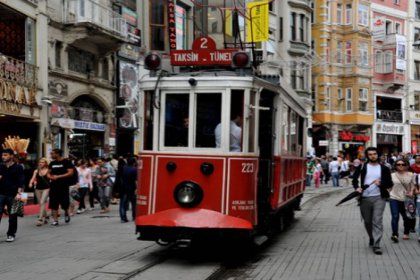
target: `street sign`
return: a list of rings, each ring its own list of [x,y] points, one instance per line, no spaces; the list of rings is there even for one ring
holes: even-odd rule
[[[216,45],[215,41],[211,38],[207,36],[201,36],[194,40],[192,50],[171,50],[170,54],[171,60],[171,65],[176,66],[198,66],[219,65],[223,65],[227,66],[232,64],[232,54],[238,50],[234,49],[216,49]]]
[[[319,146],[328,146],[328,142],[330,141],[326,140],[319,140]]]

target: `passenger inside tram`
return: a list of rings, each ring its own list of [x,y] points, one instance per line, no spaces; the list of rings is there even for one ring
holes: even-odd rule
[[[242,115],[240,112],[236,111],[232,111],[231,113],[230,130],[230,151],[235,152],[241,152],[242,142]],[[215,137],[216,147],[220,149],[221,143],[221,129],[222,131],[221,123],[219,123],[216,127],[214,133],[215,133]]]

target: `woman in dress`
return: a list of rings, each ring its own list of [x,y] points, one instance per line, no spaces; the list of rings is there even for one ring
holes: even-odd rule
[[[35,194],[40,205],[40,210],[38,219],[36,225],[39,226],[43,225],[44,223],[48,223],[47,219],[48,219],[46,208],[46,203],[48,199],[49,195],[50,183],[47,177],[48,169],[48,160],[45,158],[41,158],[38,162],[38,168],[34,172],[32,177],[29,183],[29,188],[35,187]]]

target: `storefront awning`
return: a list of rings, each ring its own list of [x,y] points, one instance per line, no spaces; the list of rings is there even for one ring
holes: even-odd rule
[[[91,122],[77,120],[64,118],[53,118],[50,124],[61,127],[65,129],[77,129],[88,130],[104,132],[106,128],[106,124]]]

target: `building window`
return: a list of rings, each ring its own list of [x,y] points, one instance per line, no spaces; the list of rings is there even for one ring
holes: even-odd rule
[[[366,88],[363,88],[359,89],[359,111],[369,111],[367,110],[368,96],[368,89]]]
[[[419,91],[415,91],[414,94],[414,105],[413,103],[414,108],[412,109],[416,110],[420,110],[420,93]]]
[[[391,52],[387,52],[385,53],[384,64],[384,73],[391,73],[393,70],[393,53]]]
[[[336,15],[336,20],[337,24],[342,24],[342,4],[337,4]]]
[[[399,5],[400,4],[400,0],[393,0],[393,1],[395,5]]]
[[[295,29],[296,13],[291,13],[291,23],[290,27],[291,33],[291,39],[292,41],[296,41],[296,31]]]
[[[420,1],[416,1],[415,4],[415,18],[416,20],[420,20]]]
[[[393,33],[392,26],[392,21],[386,20],[386,34],[388,35]]]
[[[279,41],[283,41],[283,19],[281,16],[279,19]]]
[[[420,80],[420,61],[414,61],[414,79],[416,80]]]
[[[380,51],[376,51],[375,56],[375,72],[378,73],[383,73],[383,53]]]
[[[167,30],[167,22],[166,17],[167,5],[166,0],[149,0],[150,16],[150,25],[149,23],[150,31],[150,49],[158,51],[165,51],[166,47],[165,43],[167,38],[166,34]]]
[[[346,111],[352,111],[352,88],[346,88]]]
[[[350,42],[346,42],[345,62],[346,64],[350,64],[352,63],[351,59],[352,61],[352,43]]]
[[[292,63],[291,74],[289,75],[291,75],[290,79],[292,88],[295,89],[296,89],[296,84],[297,70],[296,71],[297,66],[296,63]]]
[[[331,21],[331,3],[332,2],[328,1],[326,3],[327,22],[330,23]]]
[[[325,97],[324,102],[325,108],[326,110],[331,111],[331,100],[330,87],[326,87]]]
[[[347,25],[351,25],[352,23],[352,4],[346,4],[346,8],[345,23]]]
[[[68,50],[68,67],[70,71],[72,71],[84,74],[90,74],[95,68],[94,69],[95,58],[94,54],[78,49],[73,47],[69,47]]]
[[[402,34],[401,25],[401,23],[397,22],[395,24],[395,28],[396,34]]]
[[[336,63],[342,64],[343,62],[343,57],[342,53],[343,43],[342,41],[337,41],[336,54]]]
[[[58,68],[62,68],[62,63],[61,58],[63,46],[62,42],[58,41],[56,41],[55,46],[55,67]]]
[[[301,69],[298,72],[298,78],[297,76],[299,83],[299,89],[304,90],[305,88],[305,69],[304,65],[301,65]]]
[[[299,25],[300,40],[301,42],[305,42],[304,25],[305,27],[305,16],[302,14],[300,14],[300,27]]]
[[[367,5],[359,4],[358,9],[358,23],[359,25],[368,26],[368,17],[369,9]]]
[[[102,63],[102,78],[105,80],[109,80],[109,68],[108,57],[104,57],[106,58],[103,58]]]
[[[338,99],[337,105],[337,109],[338,111],[342,111],[342,102],[344,99],[343,93],[341,88],[337,88],[337,101]]]
[[[359,63],[360,65],[365,67],[369,66],[369,63],[368,58],[369,60],[368,53],[368,44],[366,43],[360,43],[359,46]]]
[[[416,43],[412,45],[414,46],[413,47],[418,50],[420,50],[420,44],[417,43],[420,43],[420,28],[414,28],[414,40],[412,40]]]
[[[330,51],[328,47],[326,47],[325,50],[325,61],[326,63],[330,63]]]

